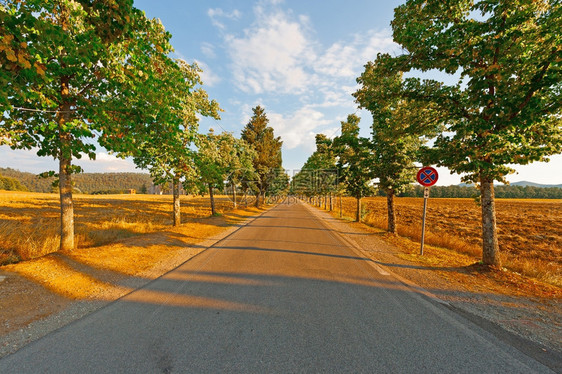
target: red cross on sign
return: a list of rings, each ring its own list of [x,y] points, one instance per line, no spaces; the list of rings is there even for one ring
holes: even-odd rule
[[[432,167],[423,167],[418,171],[417,176],[417,180],[422,186],[429,187],[433,185],[437,182],[438,178],[438,174],[436,170]]]

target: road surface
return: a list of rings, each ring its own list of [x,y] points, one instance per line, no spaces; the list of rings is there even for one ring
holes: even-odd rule
[[[410,289],[371,261],[356,253],[335,233],[331,231],[303,203],[275,207],[186,263],[143,288],[47,336],[0,360],[0,373],[343,373],[430,373],[443,372],[466,373],[516,373],[551,372],[550,370],[442,305]]]

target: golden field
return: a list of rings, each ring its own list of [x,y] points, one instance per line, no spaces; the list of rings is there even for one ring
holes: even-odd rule
[[[557,286],[562,286],[562,200],[508,199],[496,199],[496,209],[498,233],[502,262],[505,267],[511,270]],[[429,198],[427,210],[425,243],[454,250],[474,256],[475,260],[481,258],[481,210],[473,199],[437,198]],[[423,207],[423,198],[395,198],[398,234],[419,242],[421,237],[421,231]],[[363,199],[364,222],[369,225],[383,229],[387,228],[386,197],[370,197]],[[350,219],[354,218],[356,203],[354,198],[344,197],[342,203],[344,216]],[[339,212],[339,199],[334,204],[334,211]]]
[[[109,195],[103,196],[75,195],[75,219],[77,248],[67,253],[57,252],[59,245],[59,195],[0,191],[0,266],[0,275],[5,276],[0,288],[0,336],[24,327],[31,322],[65,309],[72,300],[93,300],[112,301],[132,291],[139,285],[163,274],[204,250],[215,240],[247,219],[264,211],[252,207],[232,210],[232,204],[224,197],[217,197],[216,204],[219,215],[211,216],[208,198],[182,196],[182,224],[177,227],[172,227],[172,197],[149,195]],[[131,288],[131,280],[141,282]],[[20,259],[27,260],[13,264]]]
[[[160,195],[74,195],[75,233],[77,248],[96,247],[137,235],[157,232],[169,228],[172,224],[172,196]],[[21,259],[26,260],[39,257],[58,250],[59,244],[60,217],[59,196],[55,194],[32,193],[0,191],[0,264]],[[211,212],[208,198],[182,196],[181,201],[182,222],[187,222],[210,216]],[[219,213],[232,209],[232,203],[226,198],[217,197],[216,206]]]

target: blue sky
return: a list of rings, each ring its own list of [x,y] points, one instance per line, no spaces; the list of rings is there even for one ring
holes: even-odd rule
[[[135,0],[135,6],[145,11],[149,18],[159,18],[172,35],[172,44],[175,50],[173,57],[182,58],[189,62],[196,61],[203,69],[204,86],[211,98],[216,99],[224,110],[221,121],[202,119],[200,131],[205,132],[210,128],[232,132],[237,136],[248,121],[256,104],[263,106],[277,136],[282,136],[284,168],[292,171],[300,168],[314,149],[314,135],[318,132],[333,136],[338,134],[340,123],[348,114],[357,113],[362,119],[361,124],[363,135],[367,137],[371,122],[369,113],[358,110],[351,95],[357,88],[355,79],[361,73],[366,62],[375,58],[378,52],[399,53],[399,49],[392,41],[390,25],[394,8],[404,1],[390,0],[381,1],[365,0],[260,0],[256,1],[212,0],[205,1],[189,0]],[[34,152],[13,151],[3,145],[0,149],[0,167],[9,167],[37,173],[58,168],[53,160],[36,156]],[[562,184],[562,155],[551,157],[551,163],[537,163],[517,168],[519,174],[508,177],[510,181],[529,180],[539,183]],[[96,161],[77,161],[87,172],[138,171],[130,160],[120,160],[100,149]],[[439,186],[459,183],[461,178],[440,167]]]

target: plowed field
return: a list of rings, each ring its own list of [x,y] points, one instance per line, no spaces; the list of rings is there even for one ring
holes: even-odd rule
[[[497,224],[500,248],[504,265],[512,270],[561,286],[562,282],[562,200],[506,199],[496,199]],[[481,210],[473,199],[461,199],[429,198],[428,203],[426,229],[426,243],[453,249],[472,254],[478,259],[481,255]],[[399,234],[416,240],[420,239],[421,233],[423,198],[395,198]],[[363,210],[365,223],[381,228],[386,229],[387,223],[386,198],[382,197],[363,198]],[[355,210],[355,198],[343,198],[344,216],[353,217]],[[339,210],[339,200],[334,205],[335,210]]]

